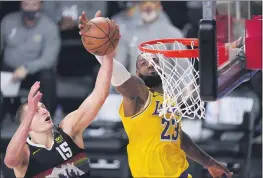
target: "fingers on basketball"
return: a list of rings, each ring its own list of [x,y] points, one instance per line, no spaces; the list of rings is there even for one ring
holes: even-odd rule
[[[102,12],[99,10],[95,13],[95,17],[101,17],[102,16]]]
[[[79,18],[80,22],[83,23],[87,23],[88,21],[88,17],[87,19],[86,14],[84,10]]]
[[[87,51],[93,54],[100,56],[106,55],[112,53],[115,49],[118,44],[120,38],[119,29],[116,23],[108,18],[100,17],[96,17],[87,22],[81,31],[81,36],[83,44]],[[101,12],[99,11],[95,14],[99,16]]]
[[[79,25],[80,31],[88,21],[88,17],[87,19],[86,14],[84,10],[81,15],[79,17]]]
[[[79,34],[80,33],[81,36],[81,29],[82,31],[85,25],[88,21],[88,18],[87,20],[86,15],[84,11],[83,11],[82,15],[79,16],[79,25],[78,26],[80,30]]]
[[[88,23],[88,17],[87,19],[86,14],[84,10],[81,15],[80,17],[79,15],[79,26],[78,26],[80,30],[83,30],[85,26],[86,23]],[[99,17],[103,16],[102,15],[102,13],[100,10],[96,12],[94,18]],[[81,31],[79,33],[81,36]]]
[[[112,23],[113,21],[116,25],[116,29],[117,28],[119,34],[119,38],[121,38],[119,25],[114,22],[116,21],[112,20]]]

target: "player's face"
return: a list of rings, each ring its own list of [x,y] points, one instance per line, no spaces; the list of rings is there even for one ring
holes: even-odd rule
[[[141,74],[148,76],[158,75],[158,74],[153,66],[153,62],[154,63],[158,65],[159,64],[159,60],[157,56],[153,54],[149,54],[143,53],[145,54],[140,55],[138,59],[137,64],[138,72]],[[152,59],[152,62],[150,62],[143,56],[149,56],[147,57]]]
[[[28,23],[29,21],[30,22],[34,24],[35,20],[39,17],[39,13],[41,6],[41,2],[38,0],[25,0],[21,2],[21,6],[23,19],[26,19]],[[30,24],[26,24],[28,25]],[[32,25],[31,23],[30,25]]]
[[[160,9],[161,7],[161,5],[159,1],[142,1],[144,2],[140,2],[139,8],[140,6],[141,17],[144,22],[152,22],[156,20],[158,18]]]
[[[152,62],[148,62],[144,57],[144,55],[140,55],[137,61],[137,76],[139,77],[145,82],[146,86],[151,87],[149,88],[162,84],[161,79],[159,75],[153,66]],[[159,63],[159,60],[157,56],[152,54],[148,54],[151,55],[151,58],[156,65],[160,64]]]
[[[39,102],[38,104],[38,108],[36,113],[35,114],[31,124],[30,130],[34,132],[40,133],[49,131],[53,127],[53,123],[51,119],[49,111],[48,111],[43,103]],[[28,109],[28,105],[27,104],[24,108],[24,113],[27,113]]]

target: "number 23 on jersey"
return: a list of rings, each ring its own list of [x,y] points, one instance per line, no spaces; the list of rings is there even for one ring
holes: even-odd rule
[[[167,120],[164,118],[161,119],[161,120],[163,128],[161,135],[161,140],[164,141],[176,141],[178,139],[179,133],[179,127],[180,129],[179,124],[181,124],[174,119],[168,120]],[[172,132],[171,130],[172,128]]]

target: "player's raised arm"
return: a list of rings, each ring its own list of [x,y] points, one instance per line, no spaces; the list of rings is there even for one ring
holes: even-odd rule
[[[31,123],[38,108],[38,104],[43,94],[38,91],[40,87],[40,82],[36,82],[31,88],[30,92],[28,96],[28,112],[26,113],[22,113],[26,116],[20,121],[20,124],[17,130],[11,140],[8,146],[6,151],[6,155],[4,161],[7,167],[11,168],[15,168],[21,165],[29,156],[29,151],[27,146],[26,145],[26,140],[29,134]],[[22,107],[24,107],[23,104]]]
[[[183,131],[181,131],[181,147],[185,152],[188,157],[193,160],[204,166],[206,168],[207,168],[210,173],[213,177],[220,177],[224,174],[228,177],[230,178],[232,175],[232,173],[222,164],[214,159],[197,146],[190,137],[190,136]]]
[[[149,92],[146,86],[142,80],[136,76],[131,75],[123,65],[114,59],[113,60],[113,69],[111,82],[112,84],[117,90],[125,99],[129,99],[134,100],[135,98],[139,98],[143,101],[146,102],[148,97]],[[79,26],[80,30],[80,35],[82,35],[81,32],[84,29],[85,25],[88,21],[84,12],[80,17],[79,19],[80,23]],[[99,10],[94,17],[99,17],[101,16],[101,12]],[[101,58],[100,56],[96,56],[96,57],[101,64]]]
[[[113,70],[111,82],[112,84],[121,95],[126,98],[131,100],[135,99],[139,97],[141,100],[146,101],[148,97],[148,93],[149,91],[146,86],[144,82],[138,77],[130,74],[124,66],[120,63],[114,59],[113,60]],[[95,57],[99,60],[97,61],[101,61],[100,57],[98,56]]]
[[[92,92],[84,101],[77,110],[74,111],[65,117],[65,118],[61,123],[60,125],[65,132],[69,135],[74,137],[77,134],[82,134],[82,133],[93,120],[94,120],[100,109],[104,103],[109,94],[111,78],[112,74],[113,60],[113,53],[110,54],[105,56],[104,55],[103,61],[102,59],[100,70],[99,70],[94,90]]]

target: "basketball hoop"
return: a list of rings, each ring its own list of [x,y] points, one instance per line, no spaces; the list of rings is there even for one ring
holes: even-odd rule
[[[152,64],[155,69],[158,73],[162,80],[163,92],[163,107],[159,110],[160,116],[165,118],[167,120],[174,118],[179,122],[183,117],[191,119],[200,118],[198,119],[204,118],[205,112],[204,103],[201,99],[199,93],[199,84],[197,83],[199,78],[199,72],[194,67],[196,60],[199,60],[199,53],[198,49],[193,49],[198,46],[198,39],[186,38],[184,39],[167,39],[155,40],[142,43],[139,46],[139,52],[148,62]],[[158,57],[159,61],[153,60],[153,54]],[[191,48],[187,50],[186,46]]]

